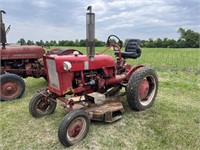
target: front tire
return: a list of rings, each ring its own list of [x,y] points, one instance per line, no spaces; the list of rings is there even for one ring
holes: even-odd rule
[[[8,73],[6,74],[0,75],[1,86],[0,95],[0,100],[4,101],[13,100],[21,97],[23,94],[25,90],[25,83],[23,79],[19,76],[15,74],[12,74]]]
[[[126,96],[127,94],[127,100],[129,105],[133,110],[140,111],[144,110],[152,106],[157,94],[158,86],[158,80],[157,75],[153,69],[151,68],[146,67],[142,67],[138,69],[131,75],[131,76],[127,85],[127,91]]]
[[[60,143],[66,147],[72,146],[73,145],[85,138],[88,132],[90,123],[90,120],[87,113],[83,110],[76,110],[69,112],[63,119],[58,130],[58,136]]]
[[[57,104],[55,101],[50,100],[47,98],[41,93],[37,93],[31,100],[29,104],[29,110],[30,114],[34,117],[40,117],[51,114],[54,112]]]

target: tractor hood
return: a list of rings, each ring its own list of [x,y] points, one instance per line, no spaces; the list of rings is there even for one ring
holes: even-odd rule
[[[94,61],[90,61],[89,57],[86,55],[76,55],[78,56],[70,55],[66,55],[60,56],[56,55],[44,56],[46,63],[48,63],[49,59],[55,61],[56,71],[61,73],[62,72],[66,72],[66,70],[64,70],[64,62],[69,64],[69,63],[71,64],[71,68],[67,71],[71,72],[76,71],[89,70],[93,70],[100,69],[108,67],[113,67],[115,66],[115,62],[113,57],[108,55],[100,55],[96,54],[94,57]]]
[[[1,50],[1,58],[2,60],[17,59],[35,59],[42,58],[45,52],[43,48],[39,46],[6,46],[6,48],[5,49],[1,49],[0,52]]]

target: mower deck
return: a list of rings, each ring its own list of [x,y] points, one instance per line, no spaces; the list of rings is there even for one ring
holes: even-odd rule
[[[122,118],[122,114],[124,111],[124,110],[123,106],[121,102],[110,102],[103,104],[90,107],[87,107],[83,109],[87,112],[88,112],[89,116],[92,119],[90,120],[102,121],[106,122],[111,123],[118,120]]]
[[[66,105],[62,102],[67,99],[59,97],[59,101],[56,101],[62,105],[69,111],[70,109],[75,110],[81,109],[85,111],[89,114],[89,118],[92,120],[98,121],[102,121],[106,122],[111,123],[122,118],[122,113],[124,112],[124,108],[122,104],[119,100],[118,98],[109,98],[101,99],[101,103],[99,103],[99,97],[97,96],[93,99],[98,99],[98,101],[96,100],[92,100],[91,102],[91,98],[88,102],[87,97],[88,96],[84,97],[83,96],[81,97],[71,97],[70,100],[72,100],[74,104],[73,103],[73,108],[65,107]],[[100,95],[99,93],[100,97],[102,97],[101,93]],[[97,94],[96,91],[95,94]],[[91,97],[91,94],[90,95]]]

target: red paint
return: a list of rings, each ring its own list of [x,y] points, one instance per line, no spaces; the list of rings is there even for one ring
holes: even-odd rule
[[[6,46],[6,49],[2,49],[0,50],[1,52],[1,59],[3,60],[24,59],[35,59],[42,58],[45,52],[43,48],[39,46]]]
[[[122,74],[123,75],[117,75],[114,77],[107,80],[105,85],[110,85],[119,84],[124,81],[126,80],[126,75]]]
[[[59,95],[64,95],[69,88],[72,88],[72,82],[74,78],[74,75],[79,74],[76,72],[80,72],[80,78],[82,83],[84,87],[79,87],[74,89],[75,92],[80,93],[80,92],[89,93],[93,91],[95,89],[91,89],[91,86],[86,83],[86,82],[83,75],[83,71],[91,70],[95,70],[104,68],[104,72],[105,70],[107,72],[107,76],[114,77],[115,71],[116,71],[114,59],[112,56],[106,55],[95,55],[94,60],[95,61],[90,61],[88,56],[86,55],[77,55],[79,56],[69,55],[57,56],[53,55],[55,56],[44,56],[44,60],[45,66],[47,70],[46,70],[48,73],[47,63],[46,59],[51,59],[55,61],[56,68],[55,72],[56,71],[58,75],[58,79],[60,87],[59,89],[51,85],[49,81],[48,84],[48,86],[51,91]],[[72,68],[68,71],[64,70],[63,65],[63,64],[66,60],[72,64]],[[84,66],[87,65],[89,66]]]
[[[74,53],[72,52],[76,52],[75,51],[82,55],[83,53],[77,50],[76,50],[69,48],[57,48],[53,49],[49,51],[48,51],[46,55],[52,55],[50,54],[59,55],[70,55]]]
[[[144,79],[141,83],[139,89],[139,97],[141,100],[145,100],[147,98],[149,91],[149,84],[148,80]]]
[[[61,56],[45,56],[44,59],[53,59],[57,62],[56,63],[57,72],[61,73],[62,72],[66,72],[63,67],[64,60],[65,61],[67,61],[71,63],[72,65],[72,69],[71,67],[70,72],[77,71],[86,70],[85,68],[84,63],[88,62],[88,67],[90,68],[86,69],[89,70],[95,69],[95,70],[99,68],[99,69],[105,67],[111,67],[115,66],[114,58],[112,56],[106,55],[95,55],[94,60],[95,61],[90,61],[87,55],[80,55],[76,56],[72,55],[65,55]]]
[[[81,119],[77,119],[73,121],[69,126],[67,132],[70,138],[76,138],[80,133],[83,128],[83,123]]]
[[[139,65],[128,69],[127,75],[126,78],[127,82],[128,81],[134,71],[136,71],[138,68],[146,66],[144,65]]]

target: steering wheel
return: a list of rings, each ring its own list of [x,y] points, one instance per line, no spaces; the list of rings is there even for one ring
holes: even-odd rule
[[[117,44],[120,48],[121,49],[123,45],[123,41],[119,39],[120,38],[115,35],[110,35],[107,40],[107,46],[111,46],[112,45]],[[114,47],[114,51],[117,51],[119,49],[115,49],[115,45]],[[115,39],[113,40],[117,39],[116,43],[112,40]],[[114,37],[114,38],[113,39],[113,37]]]

